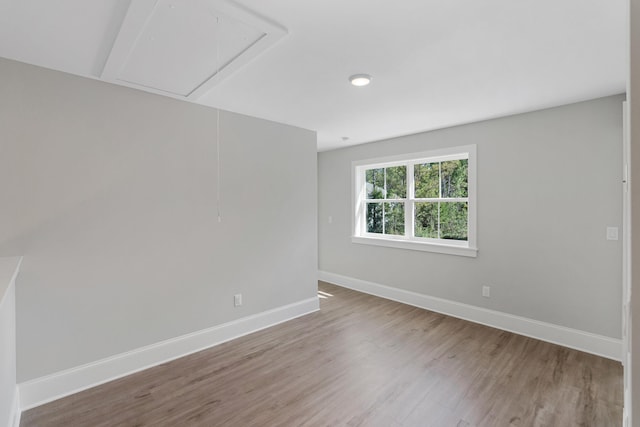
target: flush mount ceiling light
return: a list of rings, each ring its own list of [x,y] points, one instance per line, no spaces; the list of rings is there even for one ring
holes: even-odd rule
[[[367,74],[356,74],[349,77],[349,81],[350,81],[352,85],[357,86],[359,87],[368,85],[371,81],[371,76]]]

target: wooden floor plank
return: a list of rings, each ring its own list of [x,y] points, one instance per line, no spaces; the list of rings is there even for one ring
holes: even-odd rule
[[[27,411],[22,416],[21,427],[98,426],[382,426],[388,427],[429,426],[443,427],[520,426],[620,426],[622,417],[622,368],[619,363],[599,357],[320,282],[321,311],[143,371]]]

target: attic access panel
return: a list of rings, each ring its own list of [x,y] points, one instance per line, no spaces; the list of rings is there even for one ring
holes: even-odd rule
[[[285,29],[229,0],[136,0],[131,3],[102,74],[104,80],[164,95],[195,100],[204,94],[214,86],[260,54],[287,34]]]

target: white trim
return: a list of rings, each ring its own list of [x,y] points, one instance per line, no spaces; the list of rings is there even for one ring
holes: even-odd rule
[[[9,427],[19,427],[21,418],[20,399],[19,389],[16,384],[14,395],[11,411],[10,417],[10,421]]]
[[[12,312],[11,319],[7,325],[2,324],[2,328],[8,331],[6,336],[9,337],[10,343],[8,348],[13,354],[10,355],[7,363],[3,367],[3,372],[8,380],[6,386],[10,394],[10,388],[13,387],[13,396],[12,396],[7,419],[0,420],[3,425],[5,422],[8,427],[19,427],[21,414],[19,398],[19,389],[15,382],[16,372],[16,352],[15,311],[15,302],[16,280],[18,276],[23,257],[19,257],[6,257],[2,260],[7,262],[7,266],[12,269],[10,279],[7,287],[3,289],[4,283],[0,284],[0,312],[8,312]],[[11,327],[6,327],[11,323]],[[3,417],[7,416],[6,412]]]
[[[308,299],[195,332],[147,346],[66,370],[25,382],[19,384],[21,407],[23,411],[113,380],[217,345],[231,340],[319,310],[319,301],[316,296]]]
[[[422,160],[426,160],[443,161],[460,159],[465,157],[460,154],[473,151],[475,152],[476,148],[475,144],[462,146],[449,147],[414,153],[410,153],[374,158],[353,161],[351,166],[370,166],[374,168],[377,166],[387,166],[394,163],[400,165],[407,161],[414,161],[419,162]]]
[[[439,253],[470,257],[477,257],[478,248],[474,248],[461,246],[440,244],[436,243],[425,243],[416,241],[404,240],[389,238],[381,238],[353,236],[351,239],[352,243],[372,245],[405,249]]]
[[[632,369],[633,371],[631,348],[631,314],[630,310],[631,304],[631,269],[632,265],[631,248],[631,215],[630,170],[629,166],[630,158],[630,145],[629,106],[628,101],[623,101],[623,185],[623,217],[622,234],[623,254],[622,271],[622,353],[623,375],[623,425],[631,425],[632,389]]]
[[[361,292],[392,300],[470,321],[533,338],[619,361],[621,354],[621,340],[531,319],[506,313],[421,294],[376,283],[340,275],[324,271],[318,271],[318,279]]]
[[[416,153],[412,153],[369,159],[352,161],[352,228],[351,233],[352,243],[367,244],[396,248],[431,252],[472,257],[477,257],[477,163],[477,145],[470,145],[445,148]],[[427,239],[414,236],[414,214],[415,204],[423,201],[454,202],[459,201],[468,203],[468,241],[456,241],[444,239]],[[446,161],[460,159],[468,159],[468,198],[415,198],[413,168],[415,164],[425,161]],[[374,168],[384,168],[405,165],[407,169],[407,193],[405,198],[399,199],[380,199],[370,200],[366,199],[365,171]],[[366,229],[366,215],[365,211],[367,203],[386,203],[396,202],[404,204],[405,217],[405,234],[400,236],[385,234],[368,233]]]

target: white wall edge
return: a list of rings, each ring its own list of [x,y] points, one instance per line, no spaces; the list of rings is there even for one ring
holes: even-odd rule
[[[21,414],[19,389],[16,384],[13,400],[10,419],[10,423],[9,427],[19,427],[20,424]]]
[[[0,307],[2,306],[5,300],[6,295],[9,293],[9,288],[11,285],[15,285],[15,282],[20,271],[21,263],[22,265],[23,257],[21,256],[19,257],[7,257],[9,258],[13,258],[17,259],[17,261],[11,278],[9,282],[10,284],[7,288],[4,294],[0,295]]]
[[[23,411],[128,375],[223,343],[240,337],[319,310],[319,301],[317,297],[307,299],[209,328],[177,337],[76,367],[24,382],[18,384],[20,408]]]
[[[15,282],[20,271],[21,265],[24,259],[24,257],[19,255],[16,267],[12,277],[11,282]]]
[[[622,344],[621,340],[523,317],[417,293],[346,276],[323,271],[318,271],[318,279],[343,287],[436,312],[465,320],[548,342],[600,356],[618,361],[621,360]]]

